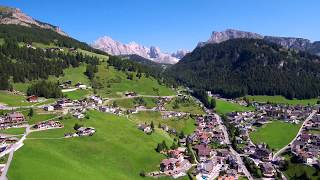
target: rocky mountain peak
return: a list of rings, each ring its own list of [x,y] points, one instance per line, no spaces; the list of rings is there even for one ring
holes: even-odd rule
[[[190,52],[190,51],[185,50],[181,49],[179,50],[178,50],[174,53],[171,54],[172,56],[178,58],[178,59],[182,59],[186,54]]]
[[[313,42],[313,44],[310,40],[302,38],[288,37],[266,36],[261,35],[257,33],[243,31],[239,30],[231,29],[226,29],[225,31],[217,32],[218,31],[213,31],[210,37],[207,41],[203,42],[199,42],[198,47],[201,47],[207,44],[211,44],[220,43],[226,41],[230,39],[245,38],[258,39],[262,39],[268,42],[271,42],[282,46],[286,48],[290,48],[308,52],[313,54],[318,55],[320,54],[320,50],[319,43],[317,42]]]
[[[26,26],[28,27],[35,26],[45,29],[49,29],[54,31],[62,35],[66,36],[68,35],[59,28],[59,27],[46,23],[36,20],[24,13],[19,9],[17,8],[15,8],[0,6],[0,24],[10,24]]]
[[[209,40],[206,42],[213,43],[219,43],[230,39],[241,38],[246,38],[261,39],[264,37],[259,34],[250,32],[249,32],[237,30],[231,29],[227,29],[227,30],[219,32],[213,31],[211,36]]]
[[[124,44],[120,42],[116,41],[111,38],[107,36],[105,36],[98,38],[92,45],[92,47],[102,50],[110,54],[115,55],[130,55],[135,54],[158,63],[163,63],[172,64],[177,63],[179,59],[167,53],[161,52],[160,48],[154,46],[148,47],[139,44],[135,42],[131,42],[127,44]]]

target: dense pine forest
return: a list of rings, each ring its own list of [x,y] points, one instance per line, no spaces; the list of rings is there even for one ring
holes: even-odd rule
[[[275,44],[269,43],[262,40],[246,39],[234,39],[218,44],[210,44],[200,48],[197,48],[172,67],[166,72],[168,79],[174,78],[175,81],[186,85],[194,89],[203,89],[212,91],[231,98],[242,96],[247,94],[254,95],[282,95],[290,99],[295,98],[312,98],[320,95],[320,58],[301,51],[292,50],[283,48]]]

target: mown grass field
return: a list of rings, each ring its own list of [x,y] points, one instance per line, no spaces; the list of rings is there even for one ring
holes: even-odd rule
[[[32,125],[33,124],[37,124],[35,123],[40,122],[43,121],[48,120],[57,116],[56,114],[39,114],[35,112],[33,116],[30,119],[28,116],[28,124]],[[23,113],[26,114],[27,114],[27,112]]]
[[[26,96],[18,95],[13,94],[2,91],[0,91],[0,104],[5,104],[9,106],[28,106],[34,104],[36,103],[31,103],[27,101],[26,100]]]
[[[217,99],[216,100],[216,109],[215,107],[216,112],[220,114],[224,114],[232,112],[239,112],[248,111],[252,111],[255,109],[252,107],[248,107],[240,105],[240,104],[228,102],[223,100]]]
[[[98,90],[98,94],[104,97],[119,97],[123,93],[129,91],[133,91],[139,94],[144,95],[158,95],[163,96],[174,95],[175,93],[173,90],[163,85],[160,85],[155,78],[142,76],[140,79],[134,76],[134,79],[132,80],[127,79],[127,75],[123,72],[115,70],[112,66],[108,67],[104,64],[98,66],[98,70],[99,69],[95,76],[95,81],[102,86]]]
[[[305,99],[301,100],[297,99],[290,100],[285,98],[286,97],[280,96],[246,96],[250,101],[265,102],[265,103],[267,102],[280,104],[284,104],[297,105],[297,104],[304,105],[308,105],[308,104],[312,105],[316,104],[319,99],[315,98],[311,99]]]
[[[24,134],[25,130],[25,128],[8,128],[10,129],[6,129],[0,130],[0,134],[4,134],[17,135]]]
[[[153,121],[155,127],[158,127],[158,124],[165,124],[170,127],[173,128],[179,132],[183,131],[186,134],[190,134],[194,131],[196,127],[195,122],[196,121],[188,116],[188,117],[177,119],[179,118],[166,119],[162,119],[161,115],[159,112],[149,111],[142,111],[138,113],[133,115],[130,115],[130,120],[131,120],[137,124],[142,123],[146,123],[150,124]]]
[[[258,128],[257,130],[250,133],[250,137],[252,141],[256,144],[264,143],[268,144],[270,149],[276,150],[280,149],[286,145],[295,137],[298,132],[300,127],[301,127],[301,124],[292,124],[275,120]]]
[[[205,113],[201,107],[192,99],[190,97],[187,101],[183,102],[181,102],[177,99],[181,97],[175,97],[177,98],[173,98],[170,102],[165,105],[166,110],[173,111],[181,112],[185,112],[193,114],[203,114]],[[175,104],[179,105],[175,107]]]
[[[83,90],[85,89],[81,90],[82,89],[78,90],[67,92],[62,93],[68,98],[73,99],[71,100],[76,100],[84,98],[90,94],[91,92],[88,90]]]
[[[133,108],[137,105],[135,99],[133,98],[129,98],[131,99],[123,99],[115,100],[114,102],[120,107],[128,109]],[[157,98],[146,97],[142,97],[143,100],[146,104],[146,108],[151,108],[156,107]]]
[[[158,169],[161,160],[165,157],[154,150],[158,142],[165,140],[171,145],[172,141],[170,137],[164,136],[162,132],[158,132],[148,135],[137,129],[136,124],[131,122],[124,118],[94,111],[89,113],[91,119],[79,122],[84,125],[95,127],[97,131],[92,137],[83,137],[64,139],[27,139],[24,146],[15,153],[8,175],[9,179],[15,180],[28,178],[30,180],[44,179],[49,180],[64,179],[69,180],[94,179],[98,180],[113,179],[141,179],[139,173],[143,170],[147,172]],[[33,133],[27,138],[34,137],[42,138],[51,137],[62,137],[65,132],[72,132],[74,124],[80,121],[73,119],[68,119],[63,121],[65,126],[63,129],[51,130]]]

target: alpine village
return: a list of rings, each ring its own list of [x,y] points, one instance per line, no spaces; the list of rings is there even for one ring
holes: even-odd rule
[[[231,29],[218,32],[214,31],[208,41],[201,42],[191,51],[181,51],[171,54],[161,52],[158,48],[152,47],[148,48],[135,43],[123,44],[106,36],[100,38],[92,44],[81,42],[70,36],[57,26],[37,20],[17,8],[0,6],[0,180],[42,180],[66,179],[70,180],[89,179],[101,180],[110,179],[147,179],[224,180],[283,179],[320,180],[320,168],[320,41],[311,42],[309,39],[266,36],[255,33]]]

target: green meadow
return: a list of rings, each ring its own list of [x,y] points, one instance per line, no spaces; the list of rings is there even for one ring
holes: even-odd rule
[[[95,76],[94,82],[101,87],[97,90],[100,95],[104,97],[119,97],[125,92],[129,91],[133,91],[139,94],[144,95],[157,95],[164,96],[173,95],[176,93],[171,89],[164,85],[160,85],[157,80],[151,77],[147,77],[143,76],[139,79],[134,75],[133,80],[129,80],[124,72],[115,70],[112,66],[107,67],[103,64],[98,66],[98,70],[99,69]]]
[[[181,97],[175,97],[177,98],[173,98],[170,102],[165,105],[166,110],[173,111],[181,112],[185,112],[193,114],[203,114],[205,113],[201,107],[191,98],[188,98],[187,100],[183,101],[178,99]]]
[[[68,98],[73,99],[71,100],[76,100],[84,98],[90,94],[90,91],[88,90],[80,89],[78,90],[67,92],[62,93]]]
[[[124,108],[128,108],[127,109],[133,108],[137,105],[138,105],[135,99],[136,98],[130,98],[126,99],[121,99],[113,101],[120,107]],[[156,107],[157,98],[145,97],[140,97],[142,98],[146,108],[151,108]]]
[[[253,111],[254,109],[253,107],[249,107],[243,106],[239,104],[230,102],[224,100],[216,99],[216,107],[215,109],[217,113],[221,114],[225,114],[231,112],[238,112],[249,111]]]
[[[265,102],[265,103],[267,102],[280,104],[284,104],[297,105],[297,104],[304,105],[308,105],[308,104],[312,105],[316,104],[319,99],[315,98],[311,99],[302,99],[304,100],[294,99],[290,100],[285,98],[286,97],[280,96],[266,96],[260,95],[262,96],[246,96],[250,101]]]
[[[129,119],[137,124],[144,123],[148,123],[149,125],[152,121],[153,122],[155,127],[158,127],[158,124],[164,124],[172,128],[173,128],[179,132],[183,131],[186,134],[190,134],[196,129],[195,120],[190,117],[178,118],[162,119],[160,112],[148,111],[142,111],[136,114],[130,115]]]
[[[283,122],[276,120],[273,121],[262,126],[258,128],[257,129],[257,130],[250,133],[250,137],[252,141],[256,144],[265,143],[269,145],[269,148],[275,150],[275,151],[280,149],[286,145],[290,142],[291,142],[298,132],[301,125],[302,124],[294,124]]]
[[[71,67],[67,68],[63,71],[64,75],[57,78],[58,77],[51,77],[48,79],[53,80],[59,80],[61,83],[66,81],[71,80],[72,81],[72,85],[74,85],[79,82],[80,82],[88,86],[90,85],[90,81],[86,75],[84,74],[86,70],[86,64],[83,63],[82,65],[81,63],[79,67]]]
[[[44,179],[48,180],[63,179],[74,180],[89,179],[93,178],[97,180],[112,179],[142,179],[138,174],[142,171],[148,172],[159,169],[159,162],[165,157],[154,150],[158,142],[165,140],[171,146],[172,140],[169,136],[165,136],[163,131],[158,130],[151,135],[147,135],[141,131],[137,129],[136,124],[129,121],[125,118],[103,113],[93,111],[88,113],[91,119],[81,121],[73,119],[63,120],[65,128],[38,132],[35,132],[28,136],[24,146],[15,153],[11,166],[8,173],[8,178],[12,180],[24,179],[27,176],[29,180]],[[97,132],[91,137],[61,138],[67,132],[73,132],[73,126],[76,122],[85,126],[91,126],[95,128]],[[57,139],[44,139],[46,138],[59,138]]]
[[[33,116],[30,119],[28,116],[28,124],[33,125],[31,124],[36,124],[38,122],[45,121],[53,118],[57,116],[56,114],[40,114],[36,112],[35,112]],[[26,110],[24,114],[27,114],[27,112]]]
[[[16,135],[24,134],[25,130],[25,128],[10,128],[8,129],[4,129],[0,130],[0,134],[3,134]]]
[[[4,91],[0,91],[0,104],[5,104],[9,106],[29,106],[33,104],[35,104],[36,103],[31,103],[27,101],[26,100],[26,96],[12,94]]]

